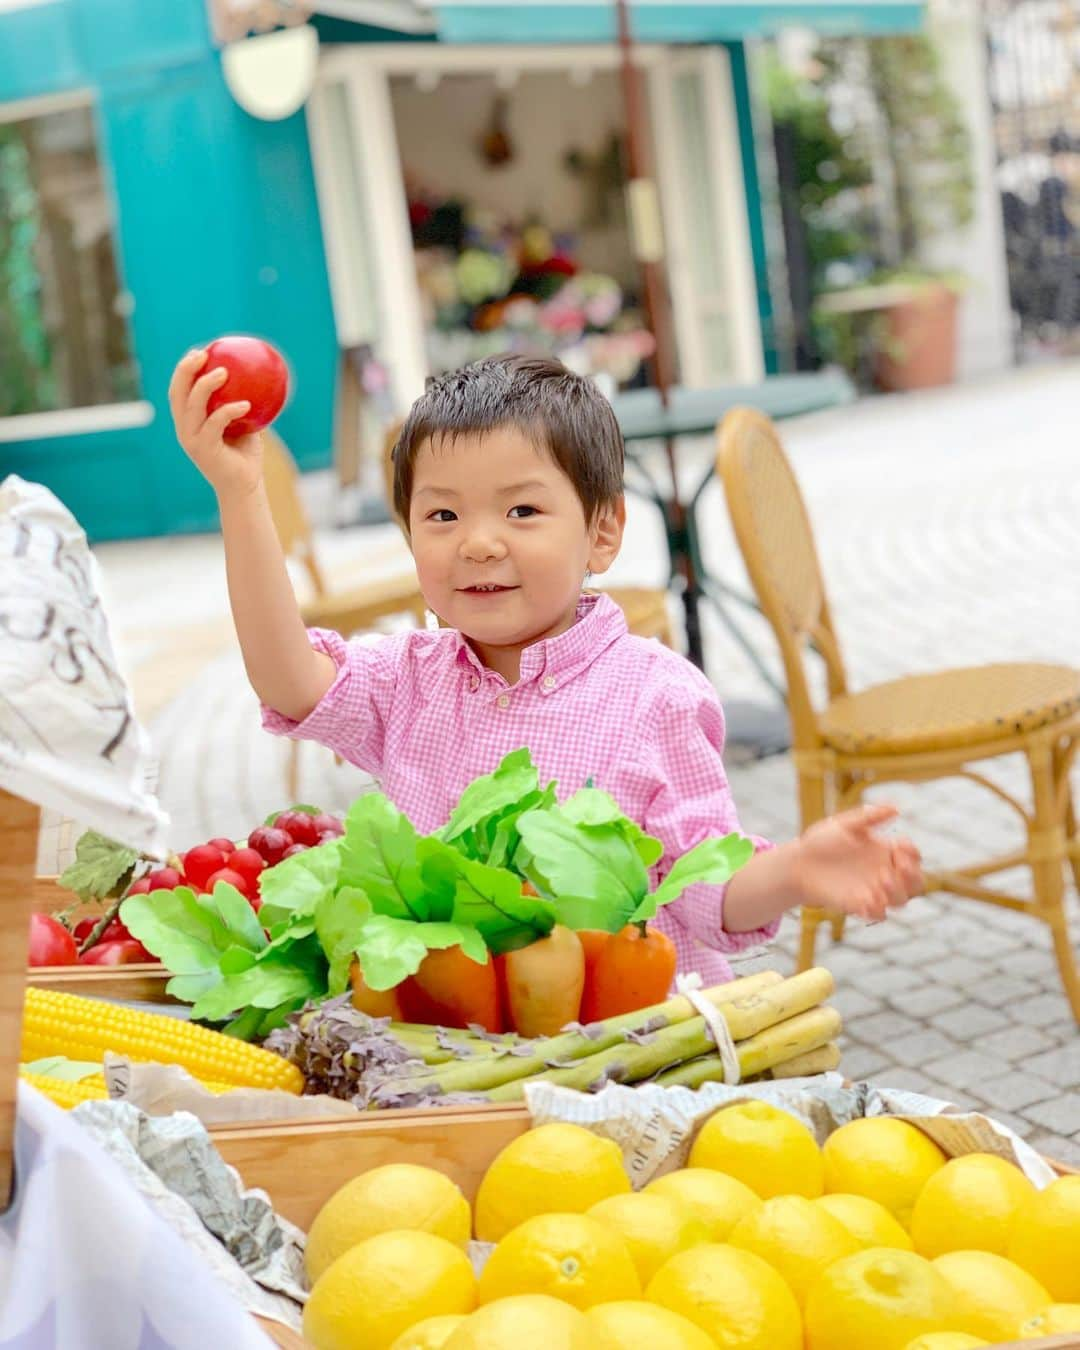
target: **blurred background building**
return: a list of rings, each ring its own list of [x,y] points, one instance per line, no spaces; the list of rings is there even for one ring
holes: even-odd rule
[[[0,0],[0,467],[51,485],[97,539],[203,530],[214,525],[213,496],[176,449],[165,396],[171,367],[187,347],[233,330],[262,334],[288,356],[295,387],[279,426],[302,468],[327,467],[347,444],[375,448],[380,427],[409,404],[428,375],[506,348],[552,352],[616,390],[647,382],[653,342],[637,264],[643,247],[661,256],[680,384],[707,388],[841,363],[865,392],[922,387],[1076,351],[1080,341],[1080,0],[663,0],[630,3],[660,219],[639,208],[636,240],[627,211],[626,109],[612,0],[171,0]]]

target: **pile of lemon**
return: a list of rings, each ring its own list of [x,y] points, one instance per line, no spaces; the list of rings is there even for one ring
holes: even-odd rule
[[[903,1121],[882,1117],[856,1120],[834,1131],[822,1149],[796,1116],[762,1102],[748,1101],[721,1110],[704,1123],[687,1165],[632,1193],[617,1145],[573,1124],[551,1124],[530,1130],[497,1155],[480,1185],[473,1216],[460,1190],[439,1172],[405,1163],[381,1167],[353,1179],[323,1207],[310,1232],[305,1257],[313,1287],[304,1315],[304,1337],[318,1350],[722,1350],[951,1350],[1080,1330],[1080,1176],[1062,1177],[1040,1192],[1016,1167],[985,1153],[949,1160],[923,1132]],[[472,1233],[495,1246],[478,1277],[465,1251]]]

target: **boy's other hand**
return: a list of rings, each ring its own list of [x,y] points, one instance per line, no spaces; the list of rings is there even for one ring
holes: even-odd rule
[[[220,367],[200,375],[207,359],[205,349],[196,349],[187,353],[176,366],[169,387],[169,400],[177,436],[181,446],[219,495],[242,496],[254,490],[262,480],[262,445],[259,435],[253,434],[226,441],[223,433],[232,421],[248,412],[251,405],[245,401],[228,403],[208,415],[207,404],[211,396],[228,379],[228,372]]]
[[[920,853],[909,839],[884,836],[876,829],[898,815],[895,807],[882,804],[867,804],[835,815],[810,826],[798,840],[797,875],[803,904],[833,912],[855,915],[872,921],[884,918],[890,908],[901,906],[923,891]]]

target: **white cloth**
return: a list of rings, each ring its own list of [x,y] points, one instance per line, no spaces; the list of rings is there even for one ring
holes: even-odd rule
[[[0,482],[0,787],[24,799],[52,809],[119,842],[155,856],[164,856],[167,818],[144,786],[150,773],[150,746],[134,715],[130,691],[116,661],[99,592],[97,565],[81,528],[60,501],[45,488],[11,475]]]
[[[131,1184],[117,1164],[61,1110],[28,1086],[20,1083],[16,1135],[16,1188],[13,1206],[0,1217],[0,1345],[5,1350],[202,1350],[225,1346],[232,1350],[272,1350],[272,1343],[208,1267]]]

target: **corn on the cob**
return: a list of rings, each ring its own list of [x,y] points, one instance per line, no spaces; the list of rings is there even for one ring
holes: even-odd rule
[[[146,1012],[59,991],[31,988],[27,990],[23,1017],[21,1059],[27,1062],[61,1053],[71,1059],[100,1060],[107,1050],[139,1061],[179,1065],[197,1078],[239,1086],[280,1089],[299,1095],[305,1083],[298,1068],[273,1052],[170,1016]]]
[[[104,1074],[92,1074],[77,1081],[62,1079],[52,1075],[34,1073],[20,1068],[20,1078],[34,1087],[64,1109],[70,1109],[84,1101],[93,1100],[106,1100],[109,1096]],[[236,1084],[222,1082],[197,1080],[200,1086],[212,1093],[219,1095],[235,1090]]]

